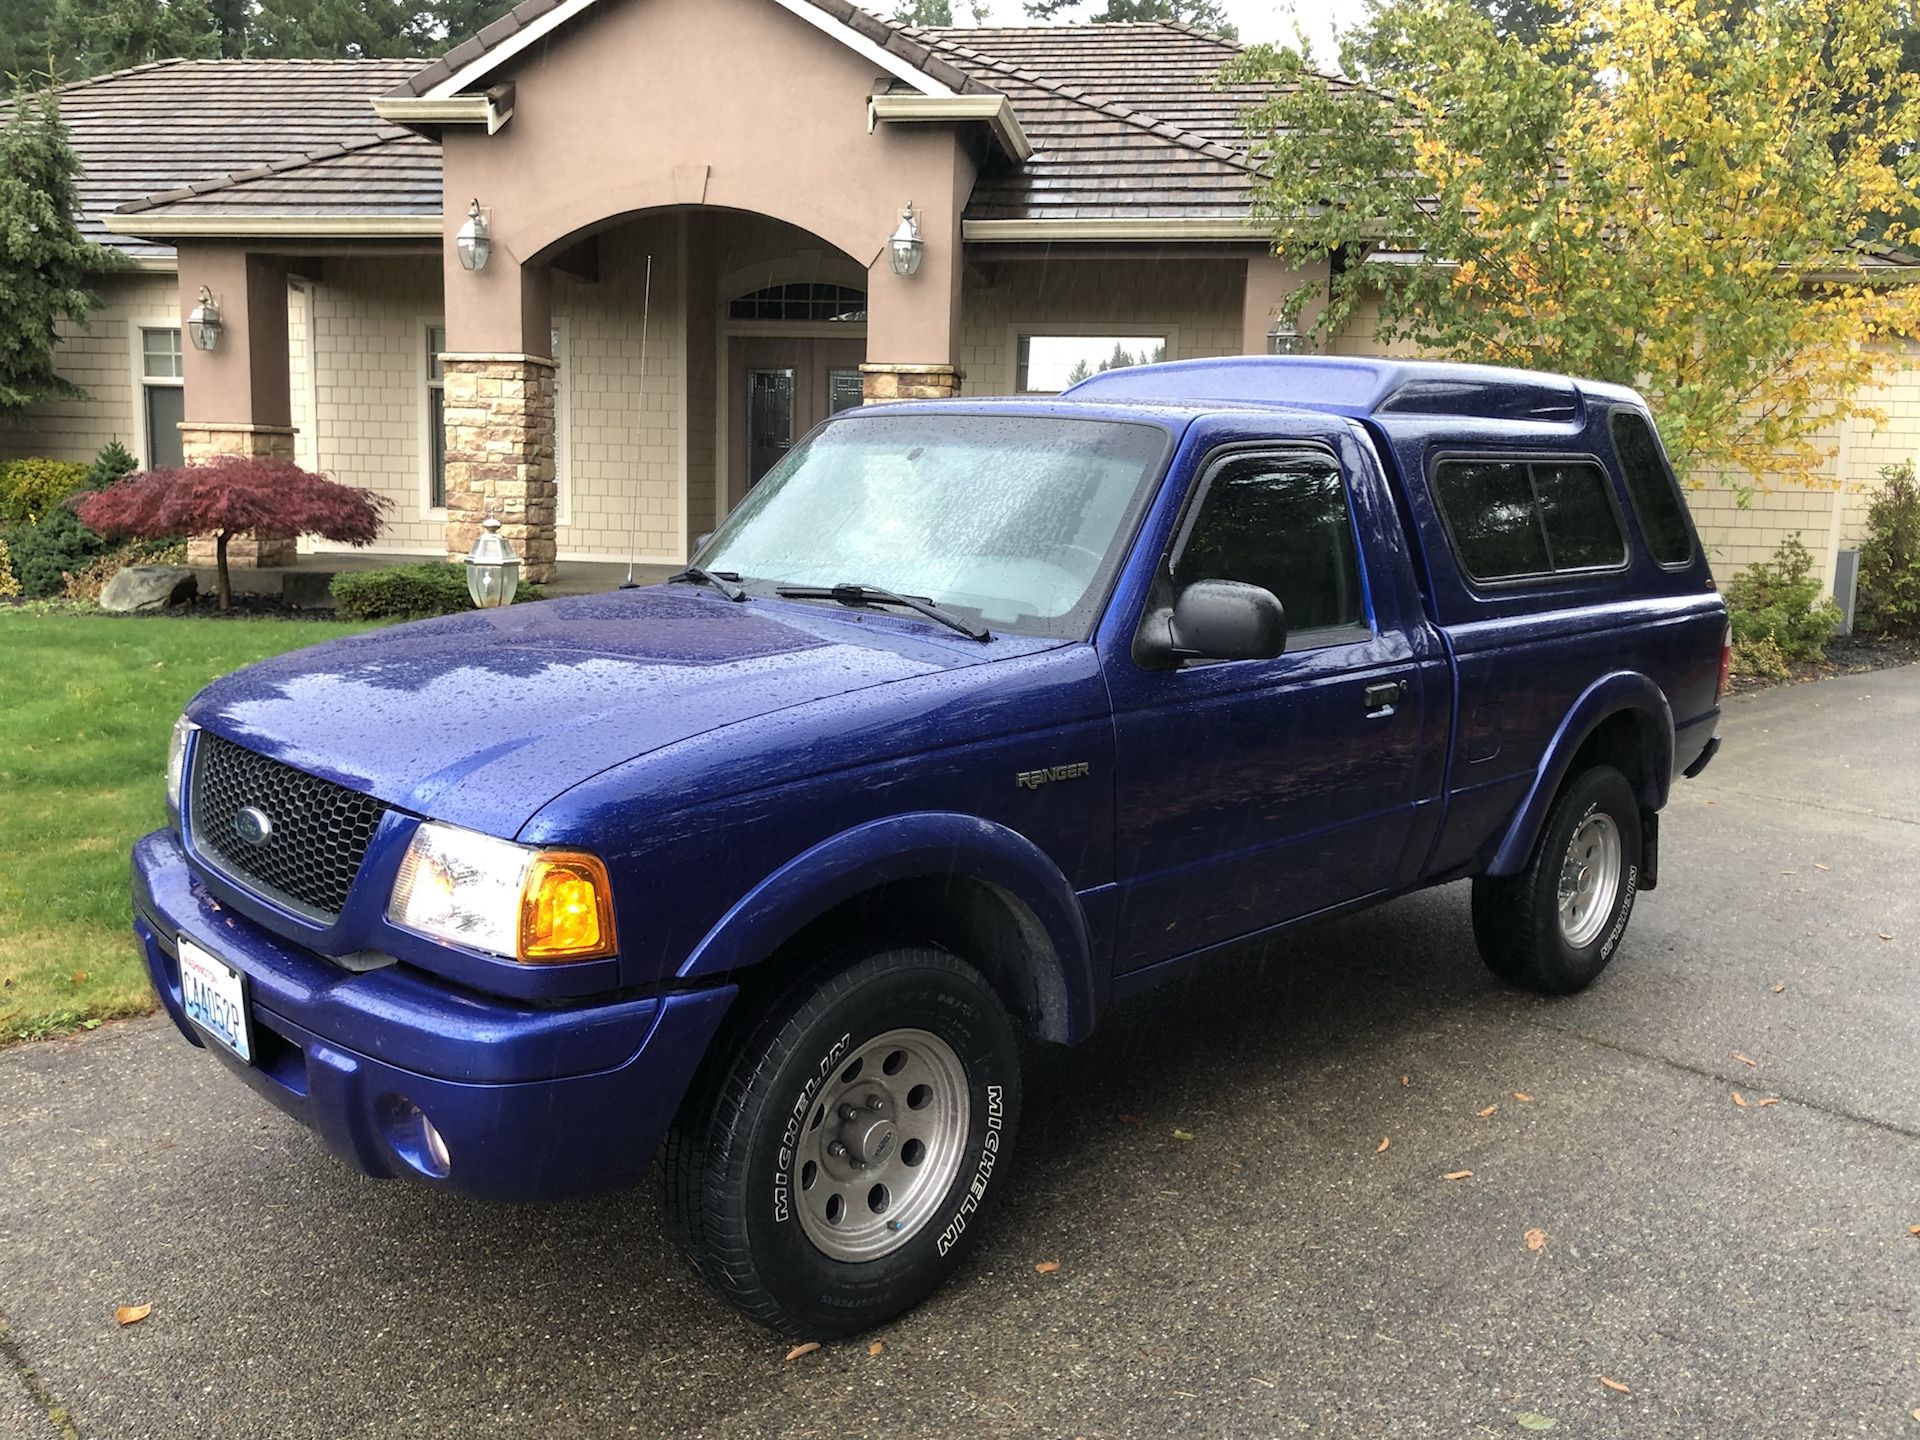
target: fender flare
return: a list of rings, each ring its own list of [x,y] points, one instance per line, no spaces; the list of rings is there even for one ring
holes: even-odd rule
[[[1022,929],[1044,940],[1047,954],[1029,953],[1027,964],[1039,1004],[1040,1033],[1049,1040],[1075,1042],[1091,1032],[1098,1000],[1088,924],[1074,889],[1049,856],[1024,835],[978,817],[949,812],[918,812],[867,822],[818,843],[790,859],[744,894],[694,947],[677,972],[683,981],[710,978],[756,965],[811,922],[841,903],[889,882],[930,877],[959,877],[985,883],[1013,904]]]
[[[1643,744],[1649,747],[1650,761],[1640,799],[1643,807],[1656,811],[1666,804],[1672,781],[1674,730],[1671,708],[1663,692],[1650,678],[1638,672],[1616,671],[1599,678],[1583,692],[1569,709],[1546,748],[1531,787],[1515,813],[1486,873],[1493,876],[1510,876],[1522,871],[1577,751],[1603,722],[1620,713],[1632,714],[1639,723]]]

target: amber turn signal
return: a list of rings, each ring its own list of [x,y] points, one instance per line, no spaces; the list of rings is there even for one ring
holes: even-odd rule
[[[535,854],[523,883],[517,959],[530,963],[582,960],[613,955],[617,950],[608,873],[601,859],[581,852],[549,851]]]

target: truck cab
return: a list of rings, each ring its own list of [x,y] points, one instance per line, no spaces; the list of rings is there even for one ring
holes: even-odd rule
[[[1023,1041],[1078,1042],[1112,1005],[1228,950],[1434,883],[1472,882],[1474,941],[1498,977],[1553,994],[1591,984],[1620,950],[1637,892],[1658,883],[1658,819],[1675,779],[1710,762],[1727,657],[1726,614],[1645,404],[1628,389],[1526,372],[1374,360],[1238,359],[1143,366],[1099,375],[1055,399],[901,403],[842,413],[795,446],[667,584],[407,624],[271,660],[210,685],[181,717],[169,762],[170,824],[135,847],[135,923],[159,996],[182,1030],[359,1169],[500,1200],[533,1200],[635,1181],[656,1161],[672,1231],[703,1274],[742,1311],[786,1333],[817,1338],[865,1329],[930,1293],[976,1240],[1015,1150]]]

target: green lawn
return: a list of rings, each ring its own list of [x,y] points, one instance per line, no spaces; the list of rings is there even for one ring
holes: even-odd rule
[[[0,1045],[146,1011],[153,1003],[130,930],[128,850],[135,839],[165,822],[164,765],[169,729],[188,699],[213,678],[264,657],[371,627],[327,622],[153,619],[35,614],[0,608]]]

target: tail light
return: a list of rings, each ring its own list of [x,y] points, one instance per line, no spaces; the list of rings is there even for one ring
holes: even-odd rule
[[[1724,695],[1729,681],[1733,654],[1733,637],[1730,623],[1725,627],[1716,688],[1715,701],[1716,705]]]

